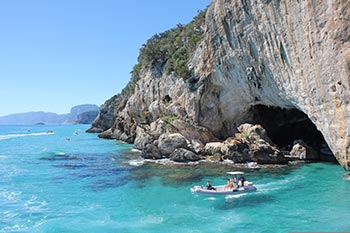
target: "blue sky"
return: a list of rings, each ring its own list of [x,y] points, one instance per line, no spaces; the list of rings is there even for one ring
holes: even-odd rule
[[[160,0],[141,0],[135,1],[113,0],[0,0],[0,78],[1,82],[0,99],[0,116],[15,113],[34,111],[43,111],[61,113],[66,113],[75,105],[89,103],[100,105],[106,100],[115,94],[120,92],[130,79],[130,72],[137,59],[139,49],[153,34],[162,32],[175,26],[179,23],[187,23],[196,15],[198,10],[202,10],[209,4],[211,0],[178,0],[174,1]]]

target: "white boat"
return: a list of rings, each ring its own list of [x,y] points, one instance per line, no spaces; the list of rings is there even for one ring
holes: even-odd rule
[[[227,174],[231,176],[234,181],[233,186],[232,188],[228,188],[227,185],[211,186],[214,188],[212,189],[208,189],[207,186],[192,186],[191,188],[191,192],[194,193],[198,194],[215,195],[230,195],[243,193],[256,191],[257,189],[253,184],[252,182],[246,181],[245,182],[244,173],[239,171],[236,171],[232,172],[227,172]]]

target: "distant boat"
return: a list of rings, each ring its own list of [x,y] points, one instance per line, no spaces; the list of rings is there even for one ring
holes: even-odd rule
[[[54,134],[54,131],[50,130],[45,133],[49,134]]]

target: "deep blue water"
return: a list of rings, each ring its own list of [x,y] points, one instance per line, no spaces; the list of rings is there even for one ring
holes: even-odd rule
[[[0,232],[279,232],[302,231],[350,231],[350,182],[342,178],[344,171],[339,165],[331,163],[309,163],[279,168],[244,169],[248,180],[256,184],[258,191],[254,193],[218,198],[190,194],[190,186],[204,184],[209,179],[214,184],[225,183],[226,171],[237,170],[229,165],[206,164],[190,165],[166,165],[143,162],[138,153],[131,150],[133,146],[114,141],[99,139],[96,134],[88,134],[84,133],[88,126],[79,125],[67,126],[0,126]],[[48,130],[53,130],[55,134],[46,134]]]

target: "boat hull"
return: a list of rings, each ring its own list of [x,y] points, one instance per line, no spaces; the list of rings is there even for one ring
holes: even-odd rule
[[[196,194],[211,195],[216,196],[229,195],[233,195],[242,193],[253,192],[257,190],[257,189],[255,186],[251,185],[245,185],[247,186],[243,186],[233,189],[225,190],[224,186],[215,186],[216,190],[209,190],[202,186],[195,186],[191,187],[191,192]]]

